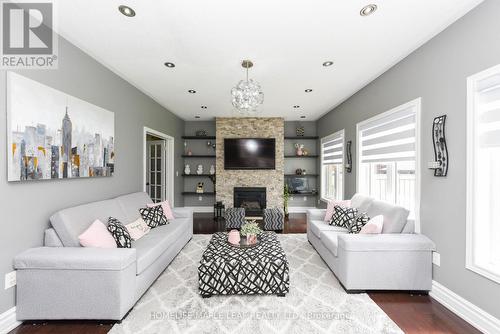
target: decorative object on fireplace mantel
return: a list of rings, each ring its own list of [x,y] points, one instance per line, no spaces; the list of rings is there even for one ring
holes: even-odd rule
[[[442,115],[434,118],[432,131],[434,150],[435,161],[429,163],[428,165],[429,169],[434,169],[434,176],[443,177],[447,175],[449,164],[449,159],[446,140],[445,133],[445,127],[446,115]]]
[[[347,173],[351,173],[352,171],[352,155],[351,151],[352,141],[348,140],[346,144],[346,158],[347,162],[345,166],[346,171]]]

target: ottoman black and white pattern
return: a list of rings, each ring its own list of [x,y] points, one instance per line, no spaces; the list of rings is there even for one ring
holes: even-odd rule
[[[285,254],[274,232],[262,232],[259,236],[259,244],[251,248],[240,248],[232,246],[227,243],[227,233],[221,232],[214,234],[207,248],[204,252],[198,268],[199,282],[199,292],[201,296],[208,297],[215,295],[248,294],[275,294],[283,296],[289,291],[289,265]]]
[[[226,229],[239,229],[245,222],[245,209],[243,208],[229,208],[225,210],[225,215]]]
[[[265,209],[264,210],[264,230],[273,230],[271,231],[283,230],[284,222],[284,211],[278,208],[267,208]]]

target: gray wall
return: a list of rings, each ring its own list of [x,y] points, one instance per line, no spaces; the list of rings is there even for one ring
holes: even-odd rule
[[[20,74],[106,109],[115,112],[115,133],[116,171],[113,177],[90,179],[82,179],[8,183],[6,165],[6,71],[0,71],[0,103],[1,107],[0,138],[0,198],[2,217],[0,224],[3,231],[0,235],[0,281],[2,282],[0,290],[0,314],[15,305],[14,289],[3,290],[4,274],[12,270],[12,259],[18,253],[30,247],[42,245],[43,231],[48,225],[48,217],[59,209],[87,202],[109,198],[122,194],[142,190],[142,156],[143,125],[175,137],[176,149],[176,157],[182,150],[182,142],[180,138],[184,127],[184,122],[74,46],[61,38],[59,42],[59,70],[20,70]],[[183,201],[180,192],[183,186],[181,177],[176,177],[175,192],[175,206],[183,206]],[[176,170],[182,171],[182,161],[176,159]]]
[[[355,129],[356,123],[418,97],[422,97],[422,160],[420,168],[422,172],[421,197],[421,220],[422,232],[434,241],[441,256],[441,267],[434,266],[434,279],[461,296],[500,319],[500,285],[473,272],[465,269],[465,245],[466,165],[466,77],[500,63],[500,0],[488,0],[475,9],[332,111],[318,121],[319,136],[323,136],[344,128],[346,132],[346,140],[352,140],[354,145],[356,138]],[[446,133],[450,158],[450,168],[447,178],[434,177],[432,171],[426,168],[426,162],[434,160],[431,136],[431,128],[433,117],[448,114]],[[351,196],[356,191],[355,170],[346,176],[346,197]]]

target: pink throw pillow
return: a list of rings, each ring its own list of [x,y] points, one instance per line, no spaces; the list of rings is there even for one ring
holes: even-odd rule
[[[364,225],[359,233],[362,234],[380,234],[382,231],[383,226],[384,218],[382,215],[378,215],[372,218]]]
[[[157,203],[147,204],[147,207],[154,207],[160,205],[161,205],[165,216],[168,219],[166,220],[171,220],[175,219],[172,210],[168,201],[163,201],[165,202]]]
[[[90,227],[81,234],[80,234],[78,238],[80,243],[83,247],[108,248],[117,248],[116,241],[108,230],[104,223],[97,219],[90,226]]]
[[[351,201],[349,200],[330,200],[327,205],[324,221],[331,221],[333,215],[335,210],[334,207],[337,205],[343,207],[350,207],[351,205]]]
[[[134,241],[138,240],[139,239],[148,233],[151,229],[142,218],[138,218],[137,220],[133,222],[126,225],[125,226],[131,237]]]

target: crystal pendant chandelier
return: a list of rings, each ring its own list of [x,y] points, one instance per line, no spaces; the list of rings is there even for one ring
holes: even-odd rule
[[[242,67],[246,69],[246,80],[242,80],[231,90],[232,98],[232,104],[240,113],[245,114],[252,114],[257,112],[257,107],[263,103],[264,98],[264,94],[259,83],[248,78],[248,71],[254,64],[249,60],[243,60],[242,63]]]

